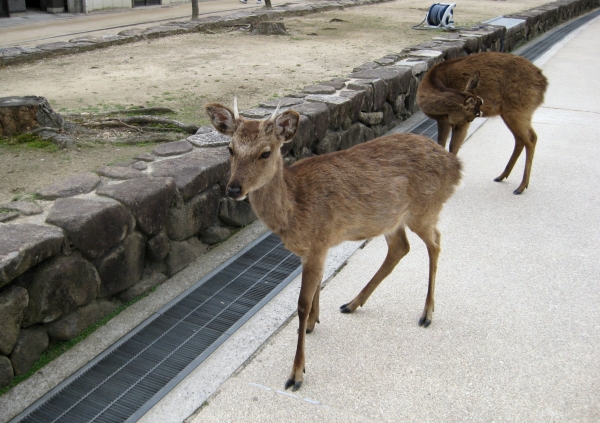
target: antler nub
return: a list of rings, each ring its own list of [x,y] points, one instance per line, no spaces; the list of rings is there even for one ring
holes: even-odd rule
[[[270,118],[271,121],[275,121],[276,118],[278,114],[280,108],[281,100],[278,103],[277,107]]]
[[[234,96],[234,106],[233,104],[234,110],[234,119],[238,119],[239,117],[239,115],[237,103],[237,96]]]

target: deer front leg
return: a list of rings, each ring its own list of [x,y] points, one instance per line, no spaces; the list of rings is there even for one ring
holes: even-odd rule
[[[320,295],[321,287],[319,283],[314,294],[310,312],[308,317],[306,333],[310,333],[314,330],[316,323],[320,323],[319,318],[319,307]]]
[[[453,127],[449,150],[453,154],[457,155],[459,150],[463,143],[467,135],[470,123],[466,123],[458,127],[458,125]]]
[[[319,288],[323,274],[324,264],[326,254],[326,253],[314,254],[303,259],[303,266],[301,288],[298,303],[298,313],[299,323],[297,347],[295,357],[291,374],[285,385],[285,389],[292,387],[293,392],[299,389],[303,381],[303,376],[305,369],[305,341],[309,318],[316,293]],[[315,319],[312,323],[314,328]]]
[[[451,126],[447,117],[446,116],[436,119],[437,123],[437,128],[438,132],[437,139],[437,143],[441,146],[445,148],[446,146],[447,140],[450,134]]]

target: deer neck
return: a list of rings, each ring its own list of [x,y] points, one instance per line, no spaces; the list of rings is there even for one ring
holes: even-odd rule
[[[278,169],[274,177],[265,185],[249,194],[250,203],[258,217],[274,232],[281,236],[289,229],[294,207],[293,180],[291,172],[284,168],[282,164]]]

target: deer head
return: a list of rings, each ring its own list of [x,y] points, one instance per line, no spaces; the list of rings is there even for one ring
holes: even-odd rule
[[[212,103],[205,105],[205,109],[213,125],[218,132],[233,137],[228,147],[231,158],[231,176],[227,188],[227,195],[232,198],[241,201],[251,192],[261,188],[270,181],[283,166],[283,159],[279,148],[284,144],[291,141],[295,135],[297,130],[300,116],[296,111],[286,111],[278,115],[279,105],[270,118],[265,120],[247,120],[239,116],[237,108],[237,102],[234,98],[234,111],[220,104]]]
[[[448,116],[450,124],[454,126],[461,126],[468,122],[472,122],[477,117],[484,116],[480,109],[483,103],[483,99],[475,94],[475,91],[479,84],[480,73],[477,69],[471,76],[463,93],[464,99],[461,106],[458,110],[452,111]]]

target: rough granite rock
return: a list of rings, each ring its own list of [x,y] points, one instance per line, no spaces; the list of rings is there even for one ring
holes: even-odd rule
[[[308,117],[301,115],[300,114],[300,118],[297,130],[295,135],[291,142],[285,144],[281,147],[281,151],[284,156],[289,153],[292,152],[293,155],[297,157],[302,148],[310,146],[313,144],[314,137],[313,136],[313,126]]]
[[[40,214],[44,211],[40,206],[35,203],[31,201],[15,201],[7,203],[0,205],[0,208],[15,211],[27,216]]]
[[[99,300],[78,308],[66,316],[52,322],[46,326],[47,333],[51,339],[61,341],[68,341],[73,339],[83,332],[87,327],[100,320],[112,312],[116,307],[116,303],[106,300]]]
[[[275,108],[279,105],[283,108],[303,103],[303,98],[285,97],[276,99],[265,102],[259,104],[260,107],[265,108]]]
[[[102,198],[61,198],[56,200],[53,207],[47,217],[46,222],[51,223],[64,229],[70,242],[87,256],[93,258],[97,258],[119,242],[135,227],[135,220],[125,207],[115,200]]]
[[[182,141],[178,141],[162,144],[153,149],[152,153],[157,156],[171,156],[180,155],[192,151],[193,147],[191,143],[185,140],[180,140]]]
[[[142,178],[148,176],[144,172],[131,168],[119,166],[103,166],[96,171],[99,175],[107,177],[112,179],[125,180],[137,178]]]
[[[0,354],[8,355],[12,350],[16,342],[26,307],[29,299],[27,290],[21,287],[15,286],[10,286],[0,291]]]
[[[377,112],[367,113],[361,112],[360,115],[359,119],[363,124],[368,125],[376,125],[382,122],[383,120],[383,112]]]
[[[26,373],[34,363],[38,361],[43,351],[47,350],[49,343],[49,339],[45,330],[39,326],[34,328],[21,330],[14,348],[10,356],[15,376],[16,376]]]
[[[315,102],[325,104],[329,110],[329,120],[330,128],[337,129],[341,127],[343,121],[351,115],[352,105],[352,101],[345,97],[329,95],[308,95],[305,100],[308,102]]]
[[[347,98],[351,101],[351,106],[350,117],[352,122],[358,121],[360,113],[363,107],[365,101],[365,97],[367,94],[367,90],[344,90],[339,92],[339,96]]]
[[[188,202],[179,208],[172,208],[168,211],[168,215],[166,227],[169,238],[173,240],[180,241],[187,239],[198,234],[214,223],[217,217],[220,188],[217,184],[212,187],[204,191],[190,199]]]
[[[216,226],[212,226],[205,230],[202,234],[202,242],[209,245],[214,244],[221,242],[225,240],[230,236],[231,232],[230,230],[224,227]]]
[[[188,265],[197,259],[202,254],[206,251],[206,247],[201,244],[198,238],[194,237],[187,241],[171,241],[170,251],[166,258],[168,276],[170,277],[182,270]]]
[[[85,172],[70,176],[64,180],[42,189],[37,193],[42,199],[49,200],[54,200],[58,198],[63,198],[91,192],[96,187],[100,181],[100,177],[94,173],[90,172]]]
[[[93,300],[97,295],[100,285],[100,279],[98,273],[92,264],[77,254],[73,254],[69,256],[57,256],[43,262],[18,277],[14,283],[27,289],[29,295],[29,299],[21,325],[23,327],[27,327],[37,323],[48,323]]]
[[[138,283],[142,275],[144,262],[145,238],[141,233],[133,231],[125,240],[96,261],[95,263],[101,282],[98,297],[107,297],[124,290]]]
[[[410,79],[412,76],[412,70],[410,67],[398,66],[387,66],[378,69],[361,71],[351,74],[349,77],[363,79],[380,79],[384,81],[387,86],[386,95],[386,99],[391,102],[395,100],[398,95],[407,91]]]
[[[226,179],[229,169],[229,153],[224,149],[201,149],[198,151],[194,151],[179,157],[164,160],[154,163],[150,172],[155,177],[172,177],[176,184],[177,188],[183,197],[187,199],[212,186]]]
[[[21,215],[20,214],[16,212],[0,212],[0,223],[8,222],[17,218]]]
[[[148,168],[148,164],[147,166],[146,162],[140,160],[140,161],[135,162],[132,164],[131,165],[132,168],[141,171],[145,170]]]
[[[10,383],[14,376],[14,371],[11,362],[9,358],[2,355],[0,355],[0,388],[2,388]]]
[[[340,149],[347,149],[351,147],[361,143],[365,141],[363,135],[363,133],[361,129],[362,125],[358,123],[354,123],[348,130],[342,132],[341,137]]]
[[[313,85],[305,87],[304,86],[303,92],[307,94],[334,94],[336,90],[334,87],[327,85]]]
[[[329,127],[329,108],[325,104],[317,102],[309,102],[291,107],[291,109],[308,118],[311,125],[310,133],[312,138],[311,142],[319,141],[324,137]]]
[[[148,153],[141,153],[134,157],[135,159],[146,162],[152,162],[156,159],[155,158],[152,154]]]
[[[198,133],[187,138],[187,141],[198,147],[219,147],[228,145],[231,141],[231,137],[219,133],[219,132],[212,130],[214,131],[198,134]]]
[[[238,227],[245,226],[252,222],[257,218],[248,202],[234,200],[228,197],[222,197],[219,202],[219,209],[218,216],[221,222],[227,225]]]
[[[340,145],[341,141],[340,131],[328,131],[323,139],[317,143],[316,148],[316,154],[324,154],[339,150]]]
[[[128,302],[148,292],[153,288],[161,284],[167,280],[167,276],[161,273],[155,272],[150,273],[152,274],[143,275],[142,279],[136,284],[122,292],[117,296],[121,301]]]
[[[137,227],[147,234],[152,235],[157,234],[165,224],[168,212],[173,200],[176,190],[174,181],[170,178],[147,178],[143,179],[136,179],[108,185],[104,185],[97,189],[97,194],[109,197],[119,201],[126,206],[136,219]]]
[[[147,257],[151,260],[158,261],[164,259],[169,252],[170,246],[170,241],[165,229],[158,234],[148,240],[146,244],[146,253]]]
[[[374,91],[373,85],[365,81],[358,81],[356,82],[349,82],[347,85],[348,90],[364,91],[363,101],[361,106],[360,111],[369,113],[373,111]]]
[[[361,86],[367,84],[371,86],[373,94],[372,95],[372,99],[371,108],[367,111],[364,107],[362,111],[372,112],[370,111],[379,111],[383,106],[386,100],[387,94],[387,83],[381,79],[375,78],[370,80],[367,79],[363,80],[358,80],[348,85],[348,89],[355,89],[356,86],[360,87],[360,89],[365,89]],[[367,102],[371,101],[367,99]]]
[[[47,225],[25,224],[16,224],[12,225],[0,225],[0,287],[6,284],[19,275],[47,258],[59,253],[64,239],[63,232],[61,229]]]

